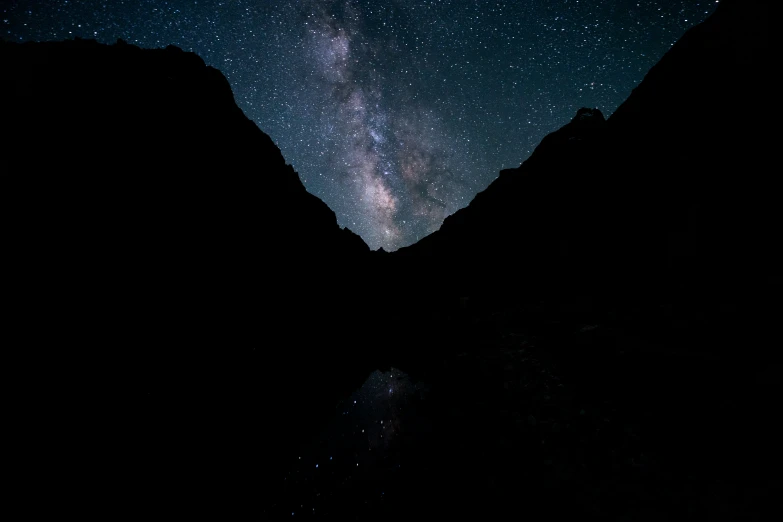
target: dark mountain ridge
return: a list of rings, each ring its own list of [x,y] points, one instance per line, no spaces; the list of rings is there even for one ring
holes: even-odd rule
[[[761,1],[722,3],[708,20],[686,33],[606,122],[599,114],[583,110],[568,125],[546,137],[523,166],[505,171],[464,209],[447,218],[439,231],[394,255],[424,260],[453,268],[450,281],[464,281],[463,293],[480,292],[496,287],[492,279],[499,277],[504,288],[537,280],[543,290],[560,287],[605,293],[609,287],[638,294],[636,284],[648,291],[698,284],[710,286],[765,285],[778,274],[782,254],[773,240],[781,222],[780,206],[775,203],[777,181],[768,168],[773,159],[768,107],[773,98],[768,3]]]
[[[36,430],[35,438],[53,430],[63,435],[47,442],[53,462],[81,453],[96,456],[95,463],[63,462],[61,468],[91,469],[104,451],[115,455],[112,472],[142,478],[147,468],[159,471],[136,482],[154,498],[166,488],[167,475],[175,476],[180,484],[166,496],[189,495],[216,476],[227,476],[209,489],[215,501],[249,486],[243,478],[248,467],[257,466],[264,447],[277,448],[262,464],[272,473],[307,434],[306,426],[321,418],[335,400],[355,389],[378,363],[363,345],[367,320],[350,287],[371,251],[357,235],[338,226],[334,212],[306,190],[273,141],[240,111],[225,77],[197,56],[174,47],[146,51],[120,41],[110,47],[87,39],[52,43],[0,43],[3,152],[0,161],[9,222],[7,241],[9,270],[18,285],[12,295],[14,321],[21,332],[18,353],[33,354],[42,346],[61,347],[32,371],[44,390],[59,388],[69,393],[45,394],[40,404],[50,404],[49,430]],[[264,396],[263,417],[291,430],[269,430],[252,414]],[[346,313],[359,325],[349,333],[340,330]],[[222,450],[204,452],[196,462],[190,456],[204,446]],[[99,440],[88,435],[91,431],[105,434]]]

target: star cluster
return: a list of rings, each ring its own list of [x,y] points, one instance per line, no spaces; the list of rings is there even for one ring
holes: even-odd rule
[[[308,190],[325,201],[337,214],[338,222],[360,234],[372,249],[396,250],[438,229],[444,218],[463,206],[493,181],[500,169],[519,166],[546,134],[567,123],[580,107],[597,107],[609,116],[686,29],[700,22],[716,8],[717,0],[533,0],[529,1],[393,0],[382,2],[367,0],[190,0],[14,0],[0,3],[0,35],[10,41],[43,41],[82,37],[112,44],[118,37],[142,47],[164,47],[171,44],[197,53],[229,78],[239,107],[278,143],[287,161],[296,168]]]
[[[424,383],[412,381],[410,376],[393,367],[389,372],[374,371],[362,386],[346,399],[338,404],[333,417],[310,443],[301,449],[301,453],[291,459],[291,467],[283,478],[285,492],[274,506],[269,506],[269,512],[321,514],[351,504],[382,504],[385,499],[384,485],[393,485],[410,455],[410,439],[429,427],[428,423],[416,415],[416,408],[430,391]]]

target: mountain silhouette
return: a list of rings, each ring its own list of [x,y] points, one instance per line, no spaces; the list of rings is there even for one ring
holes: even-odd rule
[[[781,252],[773,238],[781,223],[781,208],[775,201],[777,181],[768,168],[773,163],[768,106],[772,98],[771,46],[767,2],[745,2],[722,2],[712,17],[683,36],[606,122],[598,110],[581,109],[570,123],[545,138],[526,162],[516,169],[506,170],[465,208],[446,219],[440,230],[395,254],[403,258],[424,258],[453,270],[447,279],[464,284],[464,292],[486,292],[499,286],[547,290],[562,288],[605,293],[608,287],[636,296],[696,285],[723,288],[748,285],[757,288],[780,276]]]
[[[779,432],[770,420],[774,405],[780,310],[781,213],[775,172],[771,6],[763,0],[725,1],[705,22],[686,32],[609,119],[597,108],[582,108],[567,125],[547,136],[520,167],[506,170],[467,206],[446,219],[439,231],[398,252],[371,251],[358,235],[338,226],[334,212],[307,190],[272,140],[238,109],[225,76],[177,47],[146,51],[120,41],[110,46],[87,40],[21,44],[0,42],[4,137],[1,165],[8,202],[7,271],[16,281],[11,318],[21,333],[16,352],[37,354],[40,345],[58,348],[33,368],[54,368],[43,378],[45,393],[47,427],[36,435],[66,494],[73,469],[88,476],[95,511],[129,505],[134,512],[234,516],[289,513],[311,501],[335,513],[368,514],[365,493],[386,481],[382,472],[352,479],[356,466],[319,482],[296,468],[304,442],[323,450],[320,427],[375,368],[399,367],[432,386],[433,394],[405,411],[413,433],[392,446],[361,447],[366,454],[413,450],[395,486],[398,500],[374,509],[392,519],[427,501],[430,515],[466,514],[461,507],[470,501],[477,515],[518,507],[523,494],[528,514],[631,516],[713,512],[690,498],[711,499],[727,519],[760,506],[771,479],[754,462],[779,462]],[[712,477],[745,501],[717,500]],[[619,487],[635,500],[617,501]],[[736,419],[752,418],[753,430]]]
[[[59,346],[47,363],[54,368],[44,380],[48,386],[66,379],[63,389],[84,391],[54,411],[71,445],[95,456],[124,444],[111,466],[151,490],[166,489],[166,471],[147,476],[144,470],[162,463],[179,481],[167,496],[188,495],[216,476],[227,476],[210,489],[215,500],[246,487],[246,468],[262,464],[272,474],[335,400],[356,388],[378,363],[369,361],[375,354],[356,345],[364,342],[362,310],[353,316],[358,326],[350,336],[340,330],[341,312],[359,291],[350,291],[352,276],[371,251],[359,236],[338,226],[334,212],[305,188],[276,145],[236,105],[227,78],[196,55],[175,47],[146,51],[118,40],[114,46],[79,39],[56,43],[0,43],[0,98],[3,102],[3,153],[0,162],[9,215],[8,262],[20,288],[13,294],[14,312],[27,347]],[[111,434],[85,448],[91,429]],[[205,446],[224,448],[192,460],[192,454]]]

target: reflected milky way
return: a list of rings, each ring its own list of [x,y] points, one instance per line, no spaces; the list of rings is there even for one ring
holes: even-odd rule
[[[429,422],[416,413],[416,405],[420,405],[430,391],[424,383],[414,381],[405,373],[393,368],[387,372],[374,371],[359,389],[337,406],[334,416],[308,446],[304,447],[299,455],[292,457],[291,467],[283,478],[286,491],[274,506],[266,506],[270,512],[291,510],[294,515],[298,512],[321,514],[325,506],[343,508],[348,504],[383,503],[385,494],[384,487],[395,483],[403,466],[408,466],[405,460],[417,433],[430,430]]]

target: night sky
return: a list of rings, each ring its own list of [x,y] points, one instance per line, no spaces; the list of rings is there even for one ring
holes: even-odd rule
[[[467,204],[505,168],[518,167],[546,134],[567,123],[580,107],[598,107],[608,117],[678,38],[714,11],[716,0],[524,0],[504,2],[473,0],[267,0],[129,1],[0,0],[2,38],[12,41],[46,41],[82,37],[112,44],[119,38],[148,49],[172,44],[197,53],[229,78],[239,107],[279,145],[286,159],[298,171],[308,190],[325,201],[336,213],[339,224],[359,233],[372,249],[396,250],[438,229],[444,218]]]

